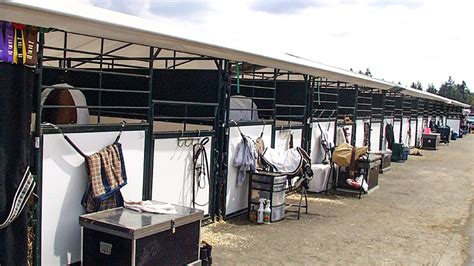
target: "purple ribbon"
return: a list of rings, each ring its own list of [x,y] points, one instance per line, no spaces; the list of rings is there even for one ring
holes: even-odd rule
[[[6,24],[2,21],[0,21],[0,61],[5,61],[4,50],[5,45],[4,30],[4,24]]]
[[[9,22],[5,22],[5,34],[4,57],[4,61],[8,62],[13,63],[14,47],[14,31],[13,24]]]

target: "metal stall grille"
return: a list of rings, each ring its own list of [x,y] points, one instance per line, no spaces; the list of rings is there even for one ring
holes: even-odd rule
[[[312,86],[314,91],[313,100],[313,110],[312,115],[313,121],[336,120],[338,116],[338,100],[339,96],[338,94],[340,86],[340,82],[321,78],[313,78]]]
[[[275,124],[274,131],[275,141],[274,148],[286,150],[298,146],[306,148],[307,136],[306,138],[304,124],[305,126],[308,110],[307,104],[308,89],[310,81],[307,75],[303,75],[279,70],[276,82],[275,105]]]
[[[385,118],[394,118],[395,114],[395,94],[393,93],[385,93],[385,99],[384,112],[383,114]]]
[[[379,131],[377,132],[373,130],[372,125],[371,128],[371,134],[377,134],[378,136],[378,143],[371,143],[371,149],[375,149],[382,150],[383,137],[384,127],[384,111],[385,99],[385,95],[382,91],[376,90],[372,90],[372,95],[371,118],[371,123],[379,123],[380,125],[378,129]]]
[[[360,90],[358,94],[356,106],[356,111],[357,119],[369,119],[371,118],[372,108],[372,92],[369,90]]]
[[[401,120],[403,117],[403,110],[404,112],[403,105],[403,96],[401,95],[396,95],[394,99],[395,102],[394,107],[394,118],[397,120]]]

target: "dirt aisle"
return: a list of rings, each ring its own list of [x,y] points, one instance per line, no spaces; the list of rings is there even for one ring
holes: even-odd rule
[[[203,229],[203,239],[213,243],[213,260],[218,265],[239,264],[367,264],[427,264],[456,265],[474,263],[469,256],[471,246],[468,238],[473,235],[471,220],[474,186],[474,134],[453,142],[448,146],[442,145],[438,151],[422,151],[423,157],[410,157],[408,161],[402,164],[392,163],[392,170],[380,176],[379,184],[380,189],[360,199],[338,196],[310,195],[310,212],[299,220],[288,219],[271,225],[258,226],[249,223],[244,219],[236,219],[208,226]]]

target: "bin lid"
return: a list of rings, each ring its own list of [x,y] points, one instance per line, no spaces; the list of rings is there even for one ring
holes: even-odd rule
[[[174,227],[179,231],[179,227],[202,219],[204,215],[204,211],[172,204],[176,208],[177,214],[160,214],[135,211],[121,207],[80,216],[79,221],[80,225],[86,228],[103,232],[130,239],[137,239],[172,229]],[[153,201],[157,203],[161,202]]]

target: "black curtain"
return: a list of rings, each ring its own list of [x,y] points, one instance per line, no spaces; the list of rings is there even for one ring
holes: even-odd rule
[[[3,222],[8,215],[14,195],[23,176],[25,169],[29,165],[30,145],[30,128],[32,93],[34,78],[34,70],[24,66],[5,63],[0,63],[0,221]],[[6,228],[0,230],[0,265],[27,265],[27,217],[25,208],[18,218]]]

